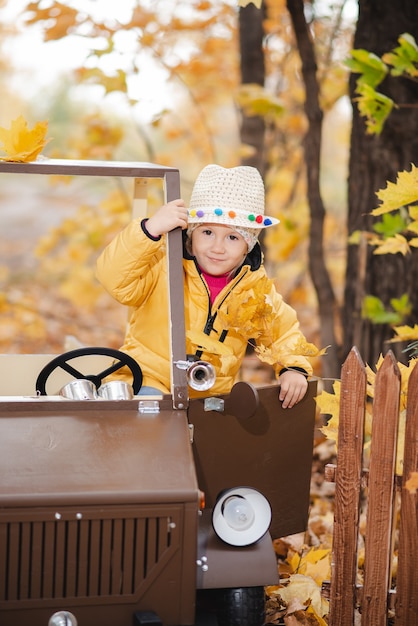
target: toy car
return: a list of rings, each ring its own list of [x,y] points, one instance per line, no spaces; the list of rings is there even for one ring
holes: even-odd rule
[[[261,626],[264,622],[264,586],[278,582],[277,565],[272,539],[305,530],[308,515],[315,407],[315,383],[310,382],[306,398],[292,409],[281,409],[276,385],[257,388],[238,381],[229,394],[189,399],[188,386],[202,384],[211,374],[204,364],[186,366],[182,290],[175,288],[181,274],[181,233],[174,231],[168,235],[169,288],[171,321],[172,393],[159,397],[137,396],[141,383],[141,364],[132,363],[127,355],[106,347],[83,348],[60,355],[0,355],[0,626],[135,626],[153,624],[176,626],[213,623],[222,626]],[[179,170],[154,164],[46,159],[30,163],[0,163],[0,171],[22,176],[64,174],[83,176],[122,176],[141,180],[156,178],[163,180],[167,202],[179,196]],[[133,368],[133,390],[104,390],[106,378],[123,363]]]

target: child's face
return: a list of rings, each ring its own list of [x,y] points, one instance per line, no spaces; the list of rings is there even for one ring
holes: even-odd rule
[[[207,273],[215,276],[226,274],[239,267],[242,263],[248,251],[248,247],[243,237],[231,227],[225,225],[209,224],[202,224],[193,230],[192,235],[192,253],[195,257],[200,268]]]

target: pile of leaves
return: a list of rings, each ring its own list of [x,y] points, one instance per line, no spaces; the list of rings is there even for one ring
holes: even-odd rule
[[[279,585],[266,587],[266,625],[307,626],[326,626],[329,604],[322,590],[322,584],[330,579],[333,523],[334,519],[333,509],[334,485],[325,481],[324,470],[326,463],[335,463],[335,442],[325,438],[318,427],[316,433],[311,482],[311,502],[307,532],[273,540],[278,561]],[[318,424],[321,421],[318,415]]]

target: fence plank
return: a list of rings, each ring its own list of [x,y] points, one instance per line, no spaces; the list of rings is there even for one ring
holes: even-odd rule
[[[361,477],[366,391],[366,380],[365,367],[355,346],[350,352],[342,368],[336,480],[331,580],[329,626],[353,626],[356,590],[358,533]]]
[[[400,372],[393,354],[390,350],[386,356],[376,375],[374,396],[370,459],[367,523],[365,543],[365,572],[362,602],[362,626],[381,626],[387,623],[388,596],[392,547],[394,480],[397,434],[399,412]]]
[[[401,500],[398,558],[397,583],[395,611],[395,626],[410,626],[418,623],[418,490],[414,493],[406,489],[405,484],[413,472],[418,472],[418,366],[415,366],[410,375],[407,399],[407,409],[404,458]]]

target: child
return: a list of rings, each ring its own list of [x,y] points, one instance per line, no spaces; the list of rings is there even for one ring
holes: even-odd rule
[[[229,393],[246,352],[248,341],[257,336],[257,345],[281,350],[280,362],[275,367],[280,386],[279,398],[284,408],[291,408],[304,397],[307,387],[307,376],[313,372],[309,361],[290,348],[304,341],[294,309],[286,304],[266,276],[258,236],[262,228],[277,224],[279,220],[264,215],[264,186],[261,176],[255,168],[243,166],[228,169],[213,164],[205,167],[196,179],[188,209],[180,198],[160,207],[151,218],[133,220],[107,247],[98,259],[97,276],[109,293],[121,303],[132,308],[124,344],[121,349],[136,359],[143,371],[143,386],[141,393],[170,393],[168,299],[165,234],[179,226],[184,233],[183,269],[186,331],[204,332],[210,341],[222,342],[232,355],[225,365],[209,350],[188,341],[187,349],[203,360],[211,361],[216,371],[216,380],[210,395]],[[245,308],[245,302],[260,291],[260,285],[266,286],[267,292],[257,295],[262,306],[267,297],[274,315],[273,322],[262,332],[247,327],[238,333],[237,328],[225,327],[229,307],[234,300]],[[190,389],[190,397],[203,396],[203,392]]]

